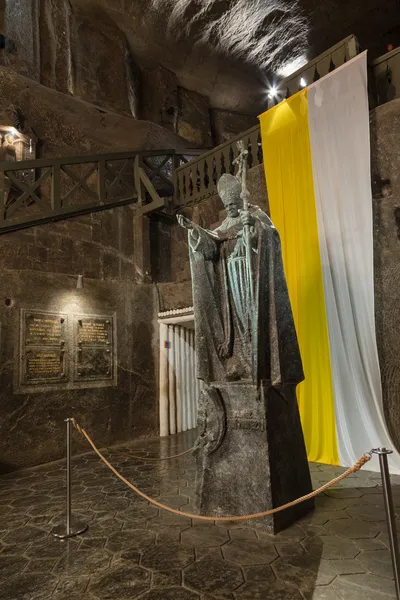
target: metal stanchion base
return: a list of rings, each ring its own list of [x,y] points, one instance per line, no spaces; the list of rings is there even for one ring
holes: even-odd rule
[[[89,526],[83,522],[77,521],[72,521],[71,526],[70,524],[69,532],[67,532],[67,528],[65,523],[59,525],[53,528],[52,535],[60,539],[65,539],[73,537],[83,533],[87,530]]]

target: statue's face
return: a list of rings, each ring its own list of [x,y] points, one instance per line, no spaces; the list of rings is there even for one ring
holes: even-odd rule
[[[239,195],[230,194],[230,195],[222,199],[228,216],[234,218],[238,216],[242,203]]]

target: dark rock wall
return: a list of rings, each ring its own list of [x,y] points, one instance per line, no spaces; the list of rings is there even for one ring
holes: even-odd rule
[[[244,115],[224,110],[213,109],[211,114],[213,133],[213,137],[216,144],[222,144],[239,132],[243,132],[258,124],[258,119],[255,117]]]
[[[73,26],[72,38],[73,94],[89,102],[128,116],[132,116],[129,101],[127,76],[125,62],[125,36],[112,20],[104,16],[75,15]]]
[[[400,449],[400,278],[400,100],[398,99],[376,108],[371,114],[371,133],[374,224],[376,320],[378,344],[383,390],[385,414],[392,438],[398,450]]]
[[[10,124],[10,108],[18,108],[24,121],[24,126],[33,128],[39,138],[42,156],[49,157],[95,154],[106,152],[116,152],[133,150],[182,148],[186,146],[186,141],[155,123],[140,121],[118,115],[99,108],[41,85],[30,79],[25,78],[4,67],[0,67],[0,123]]]
[[[71,28],[72,14],[69,2],[62,0],[48,0],[40,6],[39,20],[40,70],[40,82],[44,85],[65,93],[72,93],[73,89],[72,57],[71,46]]]
[[[125,207],[88,216],[45,225],[0,236],[0,317],[1,329],[0,352],[0,470],[4,471],[53,460],[65,456],[63,418],[74,416],[85,425],[100,445],[121,442],[156,433],[158,427],[156,369],[157,360],[155,320],[158,308],[154,285],[137,285],[135,280],[134,247],[134,222],[132,209]],[[117,383],[116,387],[85,388],[74,390],[39,391],[35,393],[16,393],[21,309],[45,310],[54,312],[116,315],[117,331]],[[87,451],[87,445],[76,437],[75,451]],[[77,274],[84,274],[84,289],[76,290]]]
[[[6,0],[4,8],[4,33],[10,42],[4,51],[0,51],[0,64],[4,64],[15,70],[22,75],[38,80],[40,77],[40,45],[38,36],[39,26],[40,0],[16,0],[11,2]]]
[[[147,119],[185,137],[189,146],[210,147],[219,141],[211,136],[212,124],[210,113],[212,108],[233,110],[243,114],[257,115],[265,106],[260,101],[260,84],[255,75],[238,69],[235,61],[223,60],[208,51],[203,51],[188,42],[176,45],[167,35],[164,24],[147,15],[145,3],[137,0],[129,7],[110,2],[82,0],[3,0],[4,6],[4,24],[1,28],[13,44],[0,52],[0,63],[23,75],[52,88],[116,113],[138,119]],[[227,112],[225,118],[229,130],[239,134],[241,123]]]
[[[196,92],[193,92],[180,87],[178,90],[179,98],[179,105],[177,125],[177,133],[189,141],[194,146],[206,148],[214,146],[211,134],[210,112],[209,99],[205,96]]]

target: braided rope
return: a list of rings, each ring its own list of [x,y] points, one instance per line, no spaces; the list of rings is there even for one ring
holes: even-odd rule
[[[320,494],[330,487],[338,483],[352,474],[360,470],[371,459],[371,455],[364,455],[358,459],[356,463],[339,476],[312,492],[293,501],[273,509],[253,514],[237,516],[219,517],[210,517],[188,513],[169,507],[155,500],[142,492],[122,475],[111,464],[101,453],[83,427],[82,428],[73,417],[71,421],[77,430],[88,442],[97,455],[116,476],[138,495],[157,507],[177,515],[204,521],[243,521],[267,516],[284,510],[316,496]]]

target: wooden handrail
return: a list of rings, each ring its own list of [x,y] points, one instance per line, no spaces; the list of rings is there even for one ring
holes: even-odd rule
[[[165,204],[165,197],[173,197],[173,171],[185,158],[199,154],[203,150],[180,150],[168,149],[164,150],[134,151],[82,156],[47,158],[14,162],[8,161],[0,161],[0,233],[33,226],[39,224],[130,204],[138,205],[138,213],[142,214],[163,208]]]

